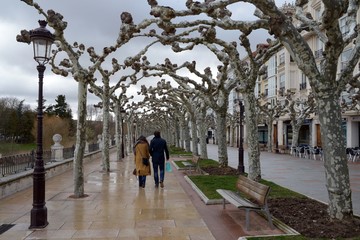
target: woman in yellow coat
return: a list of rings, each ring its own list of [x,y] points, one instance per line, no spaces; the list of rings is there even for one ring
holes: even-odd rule
[[[149,158],[150,158],[149,148],[149,144],[147,140],[144,136],[140,136],[137,141],[134,148],[134,158],[135,162],[136,174],[138,177],[139,183],[139,187],[145,188],[146,178],[147,175],[151,175],[150,164]],[[147,164],[146,166],[146,161],[143,160],[147,158]]]

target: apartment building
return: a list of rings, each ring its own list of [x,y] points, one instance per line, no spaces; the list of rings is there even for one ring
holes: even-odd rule
[[[289,90],[291,91],[293,99],[300,98],[307,98],[311,90],[311,87],[307,78],[297,66],[286,49],[282,48],[266,63],[267,69],[267,73],[259,78],[256,86],[255,93],[258,97],[262,96],[263,101],[273,103],[277,100],[281,101],[285,101],[285,92]],[[356,110],[348,110],[344,109],[342,125],[344,133],[346,137],[346,147],[358,147],[360,142],[360,111]],[[322,146],[320,130],[321,128],[316,113],[312,113],[304,122],[300,130],[299,139],[299,144],[307,144],[311,146]],[[290,146],[292,142],[292,130],[289,115],[283,115],[273,122],[273,133],[271,133],[274,146],[276,143],[280,146]],[[323,44],[317,36],[313,33],[303,31],[303,35],[313,52],[319,67],[323,56]],[[320,0],[310,0],[304,7],[304,12],[310,13],[315,20],[321,18],[323,7]],[[346,65],[352,46],[350,45],[343,51],[338,64],[338,73]],[[267,141],[267,128],[265,123],[258,125],[259,133],[259,142]],[[346,16],[341,18],[339,24],[344,35],[349,31],[349,26],[346,21]],[[339,101],[350,104],[349,94],[344,91],[343,95]],[[291,10],[291,5],[284,4],[284,8],[289,8],[285,10]],[[355,73],[359,73],[359,68],[356,68]]]

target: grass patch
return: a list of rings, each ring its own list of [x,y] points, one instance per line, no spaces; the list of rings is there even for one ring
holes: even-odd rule
[[[236,187],[235,187],[238,176],[226,175],[222,176],[208,175],[200,175],[196,176],[188,176],[200,190],[210,199],[221,199],[221,197],[216,191],[216,189],[226,189],[236,191]],[[263,179],[259,182],[272,188],[271,189],[269,197],[272,198],[283,198],[290,197],[301,198],[306,196],[303,195],[280,186],[272,182]],[[209,159],[201,159],[200,163],[200,168],[205,167],[219,167],[219,162]],[[178,165],[182,164],[181,161],[175,161]]]
[[[170,156],[171,155],[187,155],[191,156],[193,154],[190,152],[185,151],[185,149],[178,147],[174,146],[170,146],[169,149]]]
[[[188,176],[201,191],[210,199],[221,199],[221,197],[216,191],[216,189],[226,189],[236,191],[235,187],[238,176],[234,176],[228,175],[224,176],[206,175],[199,175],[195,176]],[[301,198],[305,196],[278,185],[272,182],[264,180],[259,181],[263,184],[272,187],[269,196],[271,198],[283,198],[292,197]]]
[[[14,155],[19,154],[26,153],[30,153],[32,149],[33,150],[36,149],[36,145],[35,143],[27,144],[19,144],[13,143],[1,142],[0,145],[0,153],[4,156]]]
[[[195,176],[188,176],[191,180],[204,194],[208,199],[219,199],[223,198],[216,192],[216,189],[222,189],[235,190],[235,185],[238,177],[236,176],[222,176],[202,175],[199,175]]]
[[[218,162],[210,159],[200,159],[199,163],[200,167],[200,168],[205,167],[217,167],[219,166]],[[186,166],[182,163],[185,162],[192,163],[192,162],[191,158],[190,158],[183,160],[178,160],[173,162],[180,168],[185,168]]]

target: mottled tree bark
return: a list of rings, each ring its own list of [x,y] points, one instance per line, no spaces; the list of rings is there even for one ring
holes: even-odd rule
[[[341,114],[341,110],[339,105],[338,96],[334,95],[330,95],[326,98],[317,99],[318,107],[319,119],[321,126],[321,132],[323,147],[326,184],[329,197],[329,213],[332,218],[342,219],[353,214],[353,210],[351,196],[351,192],[349,174],[345,149],[345,139],[341,127],[342,119]]]
[[[74,195],[77,199],[84,196],[84,180],[83,163],[83,159],[85,151],[86,135],[86,117],[87,95],[87,83],[83,82],[78,82],[78,113],[82,113],[78,115],[77,127],[76,138],[76,143],[74,157],[73,171],[74,177]]]
[[[221,111],[216,112],[216,128],[218,143],[218,160],[221,167],[227,167],[228,165],[227,142],[226,144],[226,118],[227,108],[223,108],[226,109]]]
[[[248,162],[249,166],[248,175],[249,178],[255,181],[259,181],[261,178],[261,172],[260,155],[258,139],[257,115],[256,112],[256,101],[257,101],[253,92],[249,93],[244,93],[245,118],[247,135],[248,153]]]

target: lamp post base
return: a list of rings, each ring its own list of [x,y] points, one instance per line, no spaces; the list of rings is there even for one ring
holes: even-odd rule
[[[31,223],[29,229],[45,228],[48,224],[47,217],[47,209],[48,208],[44,207],[39,209],[34,209],[34,207],[31,211]]]
[[[244,174],[245,173],[245,169],[244,166],[238,166],[238,168],[237,169],[239,174]]]

